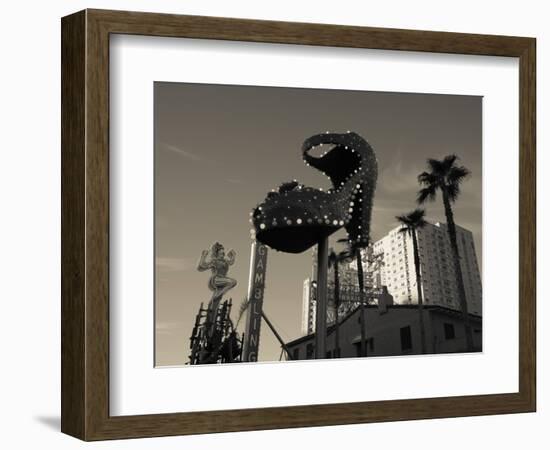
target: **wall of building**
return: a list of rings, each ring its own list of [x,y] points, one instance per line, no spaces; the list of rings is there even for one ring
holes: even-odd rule
[[[386,312],[382,309],[375,305],[370,305],[366,308],[366,316],[367,356],[391,356],[421,354],[421,339],[418,308],[412,305],[395,305],[387,307]],[[461,352],[465,350],[465,336],[463,323],[460,313],[450,309],[437,306],[425,306],[424,311],[427,353],[444,353]],[[340,337],[340,355],[345,358],[361,356],[359,352],[361,339],[360,320],[360,310],[357,310],[342,321],[339,329]],[[287,344],[292,354],[296,356],[295,352],[298,348],[298,359],[308,359],[308,355],[313,359],[313,349],[314,335],[312,334]],[[477,350],[482,350],[482,321],[480,316],[471,316],[474,330],[474,345]],[[330,327],[328,333],[327,348],[331,358],[334,354],[335,346],[335,336],[334,327]],[[407,336],[402,337],[402,333],[410,336],[410,346],[407,345]]]
[[[434,308],[430,313],[430,330],[431,334],[426,336],[430,338],[428,345],[433,353],[451,353],[460,351],[466,346],[465,331],[463,321],[459,313],[448,314]],[[482,349],[482,322],[481,318],[476,318],[472,317],[471,320],[473,335],[474,348],[480,352]],[[445,324],[452,325],[454,334],[453,339],[446,336]]]

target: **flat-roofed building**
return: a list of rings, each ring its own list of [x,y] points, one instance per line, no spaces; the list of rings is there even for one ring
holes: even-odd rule
[[[393,305],[366,305],[366,340],[367,356],[389,356],[421,354],[421,344],[418,305],[395,304]],[[466,346],[463,320],[460,311],[439,305],[426,305],[424,309],[424,320],[426,335],[426,353],[433,354],[466,352]],[[347,358],[360,356],[361,343],[360,310],[356,308],[342,317],[339,323],[340,357]],[[286,344],[293,360],[314,359],[314,350],[315,334],[311,333]],[[473,329],[474,351],[482,351],[482,318],[478,315],[470,314],[470,321]],[[335,323],[327,328],[327,359],[335,356]]]

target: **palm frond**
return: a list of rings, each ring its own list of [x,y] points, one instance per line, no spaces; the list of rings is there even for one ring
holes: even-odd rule
[[[396,220],[401,224],[405,226],[410,226],[410,219],[408,214],[402,214],[404,215],[395,216]]]
[[[436,159],[431,158],[427,160],[428,167],[430,168],[432,174],[436,175],[440,174],[444,172],[444,162]]]
[[[450,184],[446,186],[445,191],[446,189],[447,196],[451,203],[455,202],[458,197],[460,193],[460,185],[458,184]]]
[[[234,327],[236,329],[238,326],[244,314],[247,310],[249,305],[249,300],[246,296],[239,306],[237,318],[237,320]]]
[[[463,166],[454,166],[449,169],[446,179],[448,184],[460,184],[464,180],[471,174],[470,170]]]
[[[425,210],[420,208],[417,208],[408,214],[408,218],[411,224],[413,224],[415,228],[424,227],[427,223],[425,219]]]
[[[437,178],[434,173],[427,172],[425,171],[418,175],[417,179],[419,183],[419,184],[427,186],[430,185],[437,184],[438,179]]]
[[[340,252],[338,256],[339,256],[339,261],[344,262],[349,262],[354,260],[355,258],[355,254],[352,252],[347,250],[343,250],[345,251]]]
[[[355,254],[353,250],[350,245],[350,242],[348,238],[341,238],[337,240],[338,243],[343,245],[344,248],[339,252],[337,253],[337,257],[339,262],[347,262],[351,260],[355,257]]]
[[[448,172],[451,168],[455,166],[455,162],[459,159],[457,155],[456,154],[452,154],[444,157],[444,158],[441,162],[443,172],[448,173]]]
[[[410,234],[412,233],[412,229],[409,227],[404,226],[398,230],[399,233]]]
[[[425,219],[425,210],[418,208],[408,213],[403,215],[396,216],[397,221],[404,226],[398,231],[404,233],[408,231],[411,235],[414,230],[424,227],[427,223]]]
[[[419,190],[416,200],[418,204],[422,204],[426,202],[428,200],[433,202],[436,198],[437,189],[436,185],[429,185]]]
[[[328,260],[328,266],[331,267],[335,265],[337,261],[338,256],[337,255],[333,248],[332,247],[329,249]]]

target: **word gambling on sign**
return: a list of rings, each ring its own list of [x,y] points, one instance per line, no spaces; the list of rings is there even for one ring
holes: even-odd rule
[[[252,245],[251,254],[250,273],[248,293],[248,305],[243,346],[242,362],[254,362],[258,360],[259,343],[265,283],[268,247],[256,241]]]

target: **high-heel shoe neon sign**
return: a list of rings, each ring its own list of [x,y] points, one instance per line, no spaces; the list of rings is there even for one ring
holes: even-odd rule
[[[357,134],[349,131],[345,133],[328,133],[318,134],[306,139],[302,146],[303,158],[306,164],[320,170],[331,180],[332,188],[327,191],[305,186],[295,181],[283,183],[278,189],[268,193],[267,198],[252,211],[253,235],[258,241],[276,250],[291,253],[300,253],[310,248],[340,229],[345,227],[352,248],[362,248],[368,246],[373,200],[377,178],[377,161],[374,151],[367,141]],[[317,157],[310,152],[320,146],[328,146],[328,150]]]

